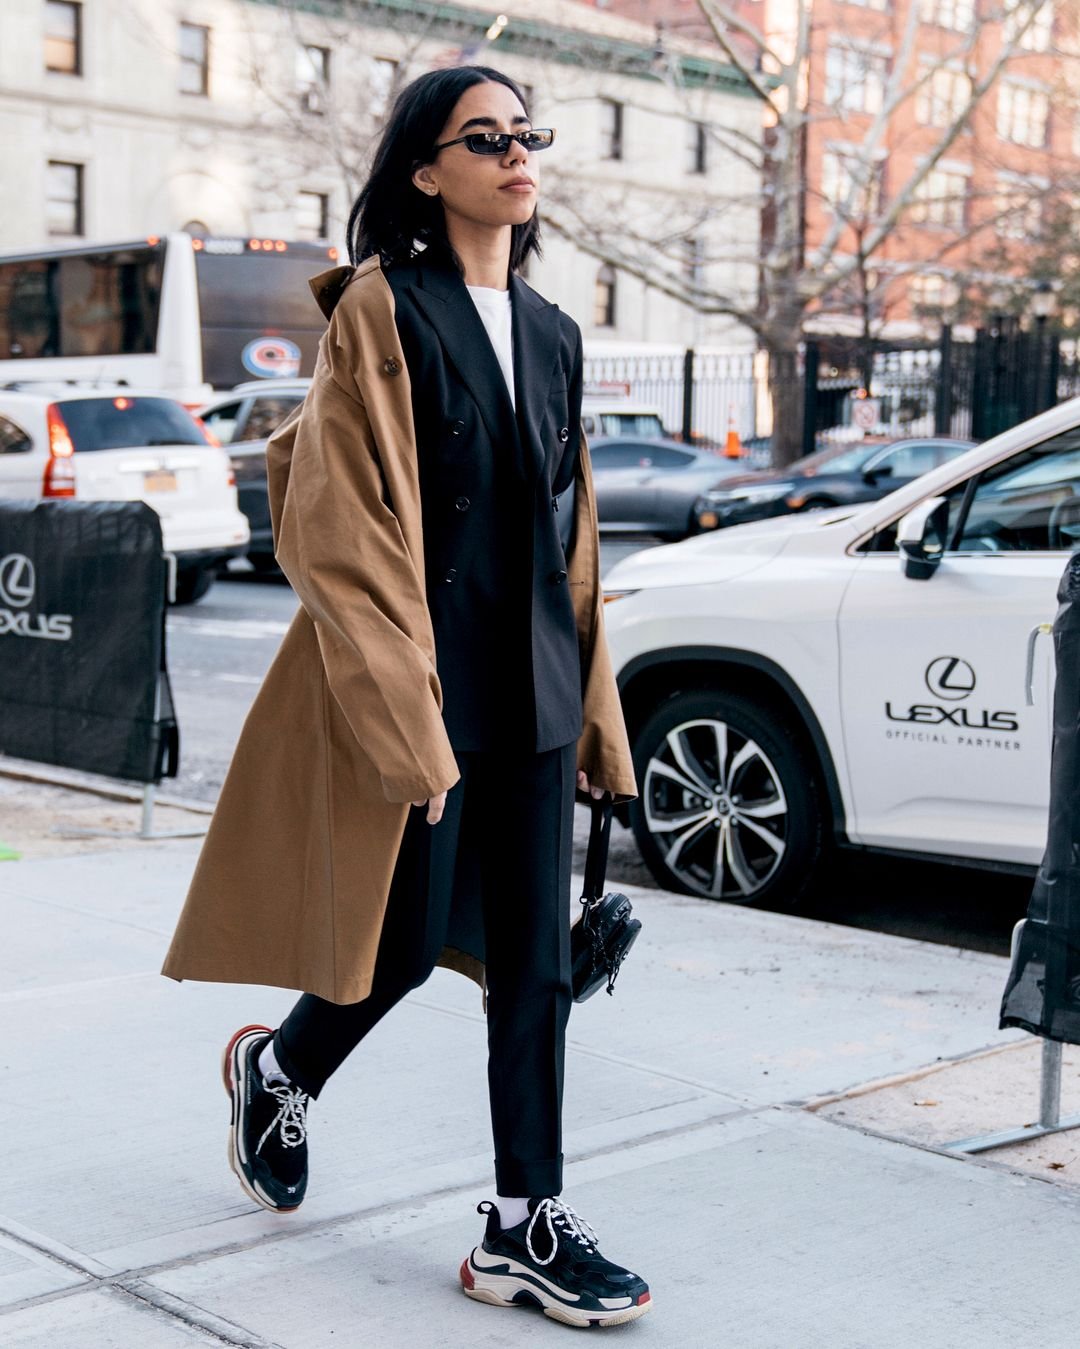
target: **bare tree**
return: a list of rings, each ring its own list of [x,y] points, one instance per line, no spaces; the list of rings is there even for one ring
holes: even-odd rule
[[[969,28],[937,44],[932,57],[916,50],[923,8],[914,0],[901,12],[890,65],[881,71],[876,105],[845,127],[842,183],[833,183],[826,222],[809,248],[806,242],[807,196],[806,139],[811,126],[844,117],[844,110],[807,95],[807,70],[822,47],[814,25],[813,0],[793,0],[791,29],[779,36],[763,33],[722,0],[699,0],[700,8],[720,48],[762,107],[762,137],[753,139],[713,124],[710,138],[728,154],[754,166],[760,176],[762,229],[756,262],[758,284],[750,295],[701,278],[734,269],[706,266],[690,284],[678,244],[709,220],[713,238],[723,238],[722,205],[706,199],[677,211],[669,204],[629,220],[600,194],[582,192],[568,179],[545,210],[549,225],[592,254],[706,314],[727,314],[753,331],[770,358],[774,463],[788,463],[801,452],[803,388],[796,374],[806,321],[826,302],[844,296],[870,338],[888,309],[888,289],[914,270],[950,269],[950,256],[963,251],[965,279],[972,271],[973,240],[986,235],[988,263],[995,241],[995,210],[973,210],[971,201],[934,256],[916,255],[899,267],[886,265],[886,245],[925,210],[930,176],[952,150],[1011,62],[1031,54],[1024,41],[1046,14],[1048,0],[1005,0],[1007,9],[972,17]],[[896,128],[921,93],[925,98],[938,70],[970,71],[957,99],[922,132],[930,140],[899,182],[891,164],[888,195],[877,184],[882,157],[895,148]],[[748,257],[738,238],[714,246],[706,262],[722,263]],[[1001,43],[983,43],[991,24]],[[677,82],[678,62],[671,62],[667,78]]]

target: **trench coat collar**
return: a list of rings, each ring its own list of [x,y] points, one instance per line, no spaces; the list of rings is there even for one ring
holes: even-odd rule
[[[522,469],[531,483],[545,464],[545,450],[540,437],[541,414],[558,354],[558,310],[513,274],[510,278],[516,417],[501,368],[485,328],[459,273],[450,265],[419,265],[408,287],[436,330],[448,356],[476,400],[495,444],[519,443],[523,452]]]

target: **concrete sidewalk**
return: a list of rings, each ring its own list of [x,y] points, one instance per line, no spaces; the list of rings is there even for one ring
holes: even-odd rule
[[[378,1029],[311,1108],[312,1182],[304,1209],[289,1217],[252,1210],[224,1161],[228,1104],[217,1073],[221,1046],[238,1024],[279,1019],[293,998],[280,990],[171,983],[157,973],[199,845],[161,841],[122,851],[0,864],[3,1101],[0,1112],[9,1163],[0,1201],[0,1345],[54,1349],[177,1345],[450,1347],[564,1342],[575,1333],[527,1310],[501,1311],[471,1303],[457,1291],[456,1268],[481,1231],[473,1206],[491,1193],[482,1011],[475,986],[441,971]],[[842,1103],[807,1110],[822,1098],[1024,1039],[994,1031],[1006,963],[994,957],[642,890],[632,896],[646,927],[612,999],[601,996],[573,1012],[566,1098],[567,1197],[598,1230],[607,1253],[641,1270],[654,1288],[653,1314],[619,1331],[628,1344],[736,1349],[937,1349],[1076,1345],[1069,1256],[1080,1236],[1080,1193],[990,1159],[964,1159],[893,1137],[885,1116],[861,1120]],[[1014,1122],[1030,1114],[1038,1084],[1032,1076]]]

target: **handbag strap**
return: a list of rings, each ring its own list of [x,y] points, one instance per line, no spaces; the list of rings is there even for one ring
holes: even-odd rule
[[[584,871],[584,890],[581,898],[584,903],[599,900],[603,896],[614,802],[610,793],[606,792],[602,798],[591,800],[592,817]]]

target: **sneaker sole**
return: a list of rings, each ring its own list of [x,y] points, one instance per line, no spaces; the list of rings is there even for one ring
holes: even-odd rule
[[[229,1041],[222,1055],[222,1075],[224,1086],[231,1099],[231,1116],[228,1140],[228,1158],[230,1166],[248,1197],[262,1207],[276,1213],[294,1213],[301,1205],[283,1207],[276,1204],[258,1188],[257,1184],[246,1174],[244,1167],[242,1130],[245,1093],[246,1053],[251,1041],[272,1033],[271,1028],[260,1025],[249,1025],[238,1030]]]
[[[547,1317],[576,1328],[604,1327],[630,1323],[649,1312],[652,1306],[651,1295],[643,1294],[646,1300],[631,1306],[615,1309],[579,1309],[568,1306],[531,1278],[523,1268],[520,1274],[512,1272],[515,1262],[508,1259],[506,1263],[511,1272],[495,1273],[477,1268],[469,1256],[460,1266],[459,1277],[465,1295],[478,1302],[504,1308],[514,1308],[530,1305],[539,1306]]]

